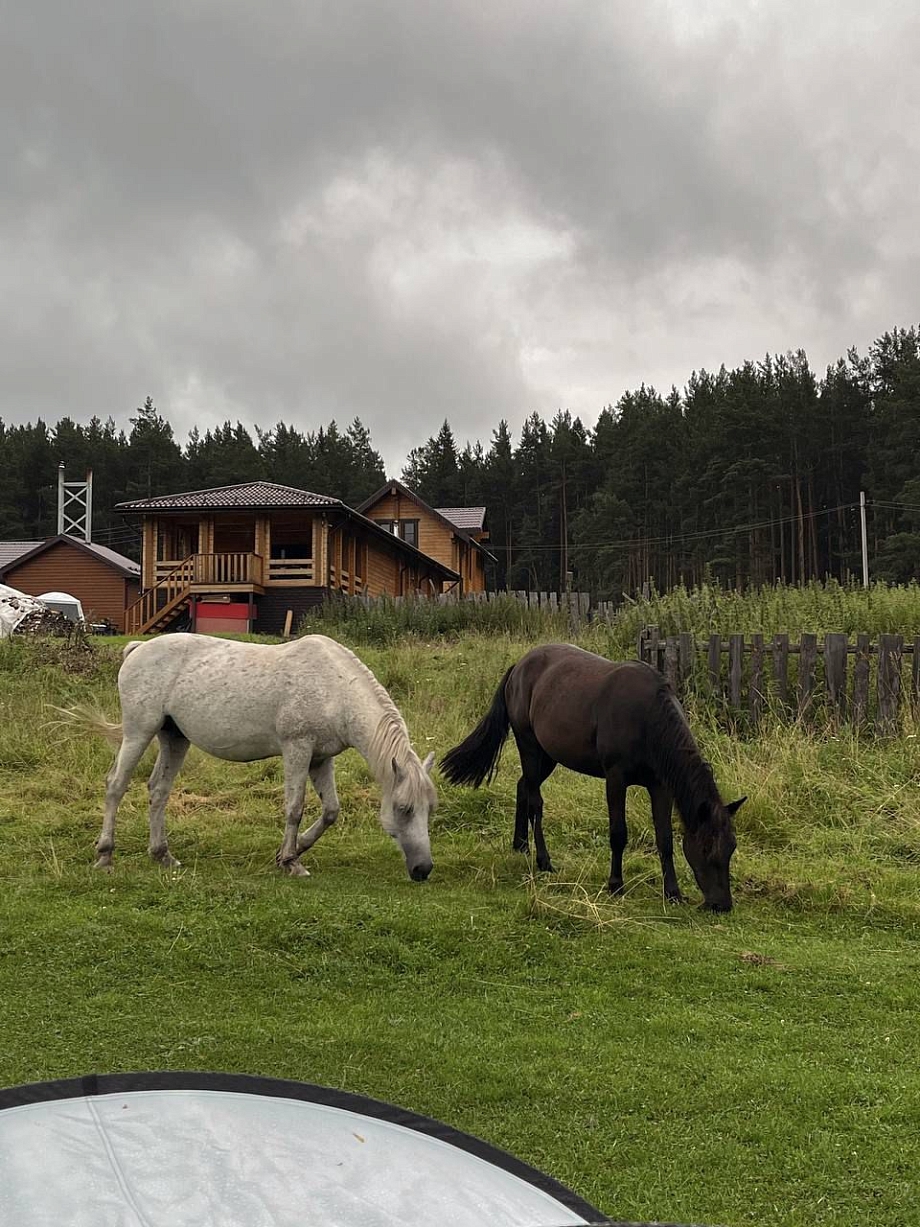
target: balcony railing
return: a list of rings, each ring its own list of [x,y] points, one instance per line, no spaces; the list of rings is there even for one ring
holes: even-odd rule
[[[268,562],[268,582],[273,583],[279,583],[296,580],[305,581],[313,581],[313,560],[309,558],[270,558]]]
[[[262,585],[263,579],[263,558],[253,553],[223,553],[219,554],[196,554],[174,564],[169,571],[158,576],[157,583],[143,594],[126,612],[126,625],[128,633],[139,633],[180,603],[195,587],[212,586],[219,588]],[[160,562],[158,569],[170,564]]]

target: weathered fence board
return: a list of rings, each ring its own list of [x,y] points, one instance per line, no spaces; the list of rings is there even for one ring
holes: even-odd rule
[[[762,719],[764,700],[763,663],[764,647],[762,634],[753,634],[752,638],[750,680],[750,697],[749,702],[751,719],[756,728]]]
[[[675,635],[667,638],[665,646],[664,674],[676,692],[679,688],[680,680],[679,670],[680,658],[679,640]]]
[[[879,636],[878,661],[878,729],[884,735],[890,735],[896,730],[901,689],[901,665],[903,640],[901,636],[888,634]]]
[[[824,656],[826,689],[829,708],[835,720],[841,724],[846,718],[846,690],[848,637],[843,633],[830,633],[825,637]]]
[[[729,640],[729,685],[730,701],[733,708],[740,709],[742,702],[743,663],[744,655],[744,636],[740,634],[732,634]]]
[[[773,648],[774,666],[774,676],[778,702],[784,711],[788,706],[789,701],[788,684],[788,672],[789,640],[787,634],[776,634],[774,638]]]
[[[691,678],[694,664],[695,646],[692,634],[688,632],[682,632],[679,637],[679,675],[680,691],[685,690]]]
[[[814,696],[816,663],[817,659],[817,635],[807,632],[802,634],[799,649],[798,706],[798,711],[800,718],[806,715],[811,708]]]
[[[708,657],[709,669],[709,680],[711,695],[715,698],[721,697],[722,692],[721,673],[721,636],[713,634],[709,639]]]
[[[896,733],[905,707],[920,719],[920,634],[906,643],[901,635],[882,634],[874,647],[867,634],[857,634],[853,643],[843,633],[828,633],[821,640],[816,634],[804,631],[794,643],[787,634],[776,634],[768,644],[762,634],[712,634],[702,641],[687,632],[662,638],[658,626],[644,627],[638,638],[638,657],[660,669],[680,697],[699,683],[730,720],[760,724],[767,708],[811,723],[825,718],[836,728],[848,721],[855,727],[868,727],[873,710],[875,730],[884,737]],[[789,656],[797,657],[794,702],[790,703]],[[873,655],[876,659],[874,706],[871,685]],[[904,655],[912,656],[909,676],[905,676]],[[772,669],[767,665],[766,656],[772,657]]]
[[[861,633],[857,635],[855,656],[852,719],[857,728],[864,725],[868,722],[869,706],[870,648],[870,639],[868,634]]]

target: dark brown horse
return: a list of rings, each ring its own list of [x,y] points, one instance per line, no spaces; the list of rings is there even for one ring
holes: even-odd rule
[[[728,912],[732,905],[729,864],[736,845],[732,817],[746,798],[724,804],[709,765],[702,759],[679,702],[660,673],[641,662],[615,663],[571,645],[557,644],[534,648],[505,673],[486,716],[459,746],[445,754],[441,769],[452,783],[478,786],[493,776],[510,726],[520,754],[522,774],[518,782],[513,848],[528,851],[528,824],[532,825],[538,869],[553,870],[542,832],[543,802],[540,787],[557,764],[606,781],[611,853],[610,892],[623,891],[622,858],[627,839],[626,790],[631,784],[645,787],[649,793],[666,899],[683,902],[673,865],[672,808],[675,800],[684,825],[683,850],[709,909]]]

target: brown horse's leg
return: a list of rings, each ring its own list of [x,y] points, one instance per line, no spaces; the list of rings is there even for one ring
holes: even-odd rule
[[[529,849],[528,837],[529,831],[529,808],[527,783],[523,773],[517,782],[516,797],[515,822],[512,849],[517,852],[528,853]]]
[[[555,872],[552,864],[545,841],[542,828],[543,804],[543,799],[538,785],[532,797],[530,819],[533,830],[537,867],[542,872]]]
[[[673,796],[668,788],[660,783],[649,789],[656,839],[663,875],[664,894],[666,899],[675,903],[683,903],[684,899],[678,885],[673,859],[673,845],[672,818]]]
[[[541,785],[553,770],[556,764],[542,749],[536,741],[516,736],[523,773],[518,785],[518,801],[516,811],[514,849],[527,851],[527,826],[528,820],[533,830],[537,867],[542,872],[554,872],[544,838],[542,828],[543,802]],[[523,844],[520,839],[523,827]]]
[[[626,802],[626,786],[620,771],[612,770],[606,775],[606,793],[609,821],[609,834],[611,853],[611,868],[607,889],[613,894],[622,894],[624,888],[622,867],[623,853],[627,843]]]

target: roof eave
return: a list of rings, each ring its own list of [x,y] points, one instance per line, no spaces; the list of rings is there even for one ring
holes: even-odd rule
[[[198,513],[244,511],[243,512],[299,511],[323,510],[345,505],[339,500],[330,499],[326,502],[313,504],[295,503],[230,504],[223,506],[200,504],[188,504],[170,507],[144,505],[144,503],[119,503],[114,506],[114,510],[124,514],[141,514],[148,513],[179,514],[187,512]]]

